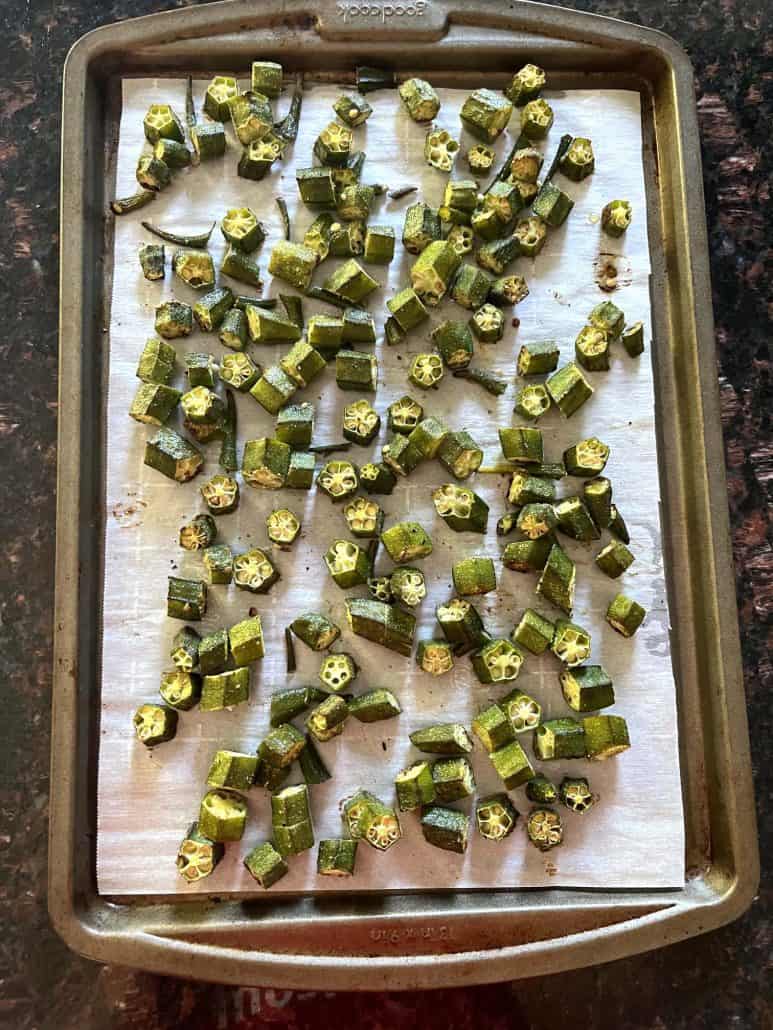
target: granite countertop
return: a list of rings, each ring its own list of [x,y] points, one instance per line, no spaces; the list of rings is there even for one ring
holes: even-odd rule
[[[6,571],[0,603],[0,677],[4,694],[0,745],[0,1026],[21,1030],[102,1030],[108,1028],[203,1030],[257,1027],[322,1028],[338,1020],[351,1027],[528,1027],[551,1030],[564,1024],[597,1028],[760,1028],[773,1026],[769,973],[773,944],[771,894],[771,764],[765,750],[773,747],[773,565],[770,506],[773,477],[770,268],[773,225],[768,151],[773,102],[769,0],[565,0],[571,7],[623,18],[665,31],[684,45],[694,62],[703,154],[730,513],[762,851],[763,887],[748,913],[726,928],[659,951],[607,965],[504,986],[389,995],[332,995],[216,987],[93,964],[70,953],[51,930],[45,908],[57,400],[58,148],[61,68],[69,46],[93,26],[187,4],[185,0],[114,0],[99,5],[82,0],[0,0],[0,21],[6,53],[0,72],[0,223],[2,227],[0,309],[6,311],[0,384],[0,547]]]

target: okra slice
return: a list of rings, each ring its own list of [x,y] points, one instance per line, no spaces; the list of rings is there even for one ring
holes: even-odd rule
[[[423,559],[432,553],[433,548],[431,538],[419,523],[411,521],[397,523],[381,533],[381,541],[393,562],[397,564]]]
[[[280,577],[279,571],[273,564],[267,554],[261,548],[254,548],[235,557],[233,564],[233,581],[238,588],[257,594],[267,593]]]
[[[202,686],[202,692],[200,704],[200,711],[205,712],[222,710],[248,701],[250,694],[250,671],[248,667],[244,667],[213,675],[204,676]]]
[[[394,256],[395,242],[395,235],[394,230],[391,226],[379,225],[374,225],[367,228],[365,236],[363,256],[366,262],[381,264],[389,264]]]
[[[433,242],[441,240],[441,222],[438,212],[423,202],[418,202],[406,208],[402,237],[403,245],[408,252],[414,254],[420,254]]]
[[[454,369],[466,368],[470,363],[474,350],[473,338],[469,327],[463,322],[451,320],[447,320],[438,324],[431,334],[432,339],[439,352],[444,364],[449,368]]]
[[[505,710],[499,704],[493,704],[479,711],[472,724],[473,733],[477,736],[487,751],[491,752],[511,742],[514,738],[513,726]]]
[[[299,757],[305,746],[306,741],[304,736],[292,723],[287,722],[271,729],[261,742],[257,751],[259,760],[271,769],[282,769],[287,768]]]
[[[263,138],[273,131],[273,115],[270,103],[267,96],[257,91],[250,90],[243,93],[239,93],[229,98],[228,103],[231,119],[235,132],[239,140],[244,146],[248,146],[252,142]]]
[[[560,353],[558,345],[553,341],[540,341],[522,345],[517,358],[517,374],[523,376],[528,376],[552,372],[557,368]]]
[[[444,129],[431,129],[426,135],[424,145],[424,157],[428,165],[442,171],[450,171],[459,148],[459,142],[455,139]]]
[[[546,76],[543,69],[533,64],[526,64],[518,71],[504,91],[506,97],[515,105],[521,106],[536,98],[544,87],[546,82]]]
[[[584,814],[593,806],[596,800],[590,789],[587,779],[580,777],[564,777],[559,788],[560,799],[564,806],[577,813]]]
[[[603,301],[593,308],[588,318],[591,325],[604,331],[613,339],[619,337],[624,328],[625,318],[623,311],[611,301]]]
[[[585,757],[594,760],[603,760],[614,756],[630,748],[630,739],[626,721],[623,717],[615,715],[598,715],[584,717],[582,721],[585,744]]]
[[[515,151],[510,162],[510,178],[513,182],[520,183],[536,184],[542,169],[544,158],[541,152],[533,147],[524,147]]]
[[[220,474],[214,476],[201,487],[202,497],[209,511],[214,515],[226,514],[234,511],[238,507],[239,499],[239,486],[237,481],[231,476]]]
[[[307,331],[308,342],[327,360],[333,358],[340,349],[343,342],[343,317],[318,314],[311,317],[308,324]]]
[[[378,363],[375,355],[346,349],[338,351],[335,359],[336,381],[338,388],[345,390],[352,390],[375,391],[378,377]]]
[[[373,599],[391,604],[394,600],[391,590],[391,578],[388,576],[369,577],[367,585],[369,594]]]
[[[590,139],[579,137],[575,137],[560,159],[559,168],[566,177],[574,181],[580,181],[593,173],[595,166],[592,144]]]
[[[306,710],[313,704],[318,703],[326,697],[325,693],[316,687],[297,687],[279,691],[272,695],[270,706],[270,724],[272,728],[291,721]]]
[[[353,598],[346,601],[347,618],[350,629],[356,634],[390,649],[406,657],[411,654],[416,624],[416,620],[413,614],[395,606],[369,598]]]
[[[201,640],[199,651],[199,662],[201,673],[206,676],[219,673],[224,671],[228,662],[229,650],[229,642],[227,630],[219,629],[205,635]]]
[[[541,188],[532,206],[533,213],[551,227],[558,227],[563,224],[573,208],[574,202],[569,196],[552,182],[545,182]]]
[[[311,442],[313,432],[315,411],[314,405],[308,402],[304,402],[296,405],[289,405],[281,409],[277,416],[275,430],[276,438],[293,448],[300,448],[308,446]]]
[[[206,780],[207,785],[211,787],[246,791],[252,786],[258,760],[256,756],[227,750],[217,750],[210,765]]]
[[[200,621],[206,612],[207,604],[207,587],[203,581],[172,577],[168,577],[167,606],[167,613],[169,617],[190,621]]]
[[[284,146],[284,141],[273,133],[269,133],[260,140],[254,140],[244,148],[237,167],[237,174],[241,177],[253,181],[259,181],[264,178],[275,161],[281,157]]]
[[[521,133],[530,140],[541,140],[546,137],[553,123],[554,117],[552,109],[542,97],[528,101],[523,107],[521,113]]]
[[[447,433],[440,445],[437,452],[437,457],[443,466],[457,479],[465,479],[479,468],[482,462],[483,454],[482,450],[465,429]]]
[[[470,264],[462,264],[455,277],[451,289],[451,296],[454,301],[469,310],[473,310],[484,305],[491,289],[492,278],[487,272]]]
[[[460,119],[467,130],[477,138],[487,143],[497,139],[507,125],[512,114],[513,106],[510,101],[494,91],[485,88],[476,90],[465,100],[460,112]]]
[[[443,362],[439,356],[431,353],[421,353],[414,356],[411,362],[408,376],[409,380],[413,385],[426,390],[437,386],[443,377]]]
[[[200,832],[215,842],[229,842],[241,840],[246,825],[247,809],[246,801],[239,795],[225,790],[216,789],[206,792],[201,803],[198,822]]]
[[[157,426],[161,426],[167,421],[174,411],[181,397],[180,391],[162,384],[154,383],[142,383],[136,392],[129,410],[130,417],[141,423]]]
[[[287,283],[302,292],[306,291],[310,285],[314,270],[317,263],[317,253],[309,247],[287,241],[279,241],[273,248],[269,262],[268,270],[271,275]]]
[[[562,611],[571,616],[573,607],[576,576],[576,565],[558,544],[552,544],[537,584],[537,592],[547,600]]]
[[[283,857],[299,854],[313,846],[314,836],[308,799],[308,788],[305,783],[286,788],[271,797],[273,838],[276,848]]]
[[[248,207],[228,209],[220,224],[222,234],[229,244],[237,249],[246,253],[251,253],[266,239],[266,231],[256,214]]]
[[[314,220],[306,231],[303,238],[303,244],[313,250],[318,256],[318,262],[323,260],[330,254],[330,242],[332,227],[335,219],[329,212],[323,212]]]
[[[598,528],[603,529],[608,527],[611,519],[611,509],[612,487],[610,481],[603,477],[598,477],[583,483],[583,501]]]
[[[285,508],[280,508],[272,511],[266,518],[266,527],[269,540],[283,550],[289,550],[301,532],[301,523],[291,510]]]
[[[338,117],[349,127],[353,128],[365,123],[372,113],[373,107],[361,96],[349,94],[344,94],[338,98],[332,106]]]
[[[405,435],[409,435],[422,419],[424,414],[424,410],[421,404],[409,396],[405,395],[389,405],[387,422],[388,428],[391,432]]]
[[[517,235],[513,234],[505,237],[488,241],[479,248],[476,255],[476,259],[481,266],[498,276],[503,274],[507,266],[521,254],[521,246]]]
[[[152,144],[163,138],[184,142],[185,138],[182,124],[169,104],[151,104],[143,120],[143,126],[146,139]]]
[[[601,222],[603,231],[609,236],[616,238],[622,236],[632,222],[632,206],[627,200],[612,200],[605,205],[602,211]]]
[[[469,835],[469,819],[463,812],[438,805],[430,805],[424,810],[421,820],[422,833],[427,843],[444,850],[462,854],[466,852]]]
[[[584,369],[592,371],[608,371],[610,366],[610,354],[609,335],[604,329],[589,325],[581,330],[575,341],[575,354],[576,360]]]
[[[437,802],[448,803],[468,797],[475,791],[475,781],[472,768],[466,758],[460,757],[451,757],[436,760],[432,764],[431,769]]]
[[[174,372],[176,364],[176,352],[172,346],[158,339],[149,339],[144,347],[137,366],[136,375],[142,382],[167,385]]]
[[[519,734],[536,728],[540,724],[542,709],[538,702],[531,696],[516,689],[506,695],[499,703],[506,714],[514,733]]]
[[[225,155],[226,145],[226,139],[224,125],[218,121],[204,123],[198,123],[190,129],[191,142],[198,159],[202,161]]]
[[[317,652],[328,649],[340,636],[340,629],[324,614],[316,612],[307,612],[295,618],[290,625],[292,632],[313,651]]]
[[[177,711],[165,705],[149,704],[143,704],[136,711],[133,717],[133,724],[137,738],[145,746],[151,748],[173,739],[176,733],[178,718]]]
[[[395,717],[400,714],[402,710],[398,700],[390,690],[383,688],[378,688],[362,694],[348,702],[349,713],[361,722],[366,723],[381,721]]]
[[[522,417],[537,420],[548,411],[551,405],[551,399],[546,388],[540,384],[533,384],[523,388],[517,395],[514,412]]]
[[[381,285],[369,275],[359,264],[355,259],[350,259],[337,268],[323,283],[323,288],[348,301],[356,303],[364,299],[370,293]]]
[[[514,428],[500,428],[498,431],[501,449],[506,460],[516,462],[520,464],[540,464],[543,459],[543,441],[542,432],[538,429],[527,427],[516,427]]]
[[[230,119],[230,109],[228,105],[229,100],[237,95],[239,90],[236,78],[223,75],[216,75],[211,80],[205,92],[203,107],[206,114],[215,121],[224,122]]]
[[[551,805],[556,803],[559,797],[557,788],[548,778],[543,775],[538,775],[527,782],[525,789],[526,797],[532,802],[539,805]]]
[[[646,613],[645,609],[634,600],[621,593],[616,595],[607,608],[605,617],[610,626],[623,636],[629,638],[635,634],[645,617]]]
[[[376,342],[376,331],[374,319],[370,313],[357,308],[352,307],[344,309],[342,320],[343,324],[342,339],[343,344],[362,343],[368,344]]]
[[[322,165],[333,166],[346,165],[352,145],[352,133],[350,127],[331,122],[318,134],[313,147],[313,152]]]
[[[457,596],[443,605],[439,605],[436,609],[436,617],[446,639],[454,648],[455,654],[464,654],[471,650],[481,647],[488,637],[479,614],[470,602]]]
[[[384,517],[383,509],[376,502],[364,497],[356,497],[346,504],[343,511],[349,530],[354,537],[374,539],[380,535]]]
[[[172,260],[173,271],[183,282],[195,289],[214,285],[215,277],[214,265],[212,257],[207,251],[178,249],[174,253]]]
[[[420,641],[417,649],[416,664],[421,670],[435,676],[443,675],[451,671],[454,665],[454,647],[446,640],[429,639]]]
[[[179,543],[182,548],[192,551],[205,549],[213,544],[217,535],[217,527],[212,517],[207,514],[199,514],[182,526],[179,532]]]
[[[183,394],[180,399],[180,404],[185,417],[190,423],[211,424],[216,424],[225,412],[224,404],[220,397],[209,388],[204,386],[197,386]]]
[[[533,741],[534,751],[537,758],[543,761],[567,759],[577,759],[586,757],[586,740],[584,727],[576,720],[570,716],[557,719],[547,720],[538,725],[535,731]]]
[[[625,544],[619,541],[612,541],[600,550],[594,559],[596,564],[604,574],[614,579],[618,578],[634,561],[634,556]]]
[[[342,693],[356,678],[359,670],[351,655],[344,653],[328,654],[322,661],[318,675],[324,686],[335,693]]]
[[[363,254],[365,247],[365,225],[364,220],[351,220],[347,221],[335,220],[331,223],[329,238],[329,254],[334,257],[353,257]]]
[[[501,841],[511,834],[515,827],[519,814],[506,793],[502,792],[480,799],[476,804],[475,813],[478,830],[481,836],[486,840]]]
[[[396,775],[395,786],[399,811],[412,811],[431,803],[435,800],[435,786],[432,771],[427,761],[417,761]]]
[[[407,476],[422,462],[422,455],[418,448],[411,443],[407,437],[400,435],[395,435],[382,448],[382,456],[386,465],[400,476]]]
[[[283,486],[288,474],[291,450],[288,444],[277,438],[262,438],[247,441],[244,448],[241,471],[244,481],[252,486],[265,489],[278,489]]]
[[[420,123],[432,121],[436,116],[440,108],[440,101],[435,91],[427,81],[419,78],[410,78],[399,86],[398,91],[408,113],[413,120]]]
[[[574,539],[586,542],[599,538],[600,532],[581,498],[573,496],[562,499],[555,506],[555,513],[558,520],[558,527],[564,534]]]
[[[245,311],[250,339],[254,342],[262,344],[292,342],[299,340],[301,334],[296,324],[272,311],[259,308],[248,304]]]
[[[461,756],[471,753],[473,748],[473,742],[464,726],[458,723],[444,723],[431,725],[410,734],[411,743],[419,750],[425,753],[452,756]]]
[[[590,665],[573,668],[564,668],[559,677],[564,698],[568,706],[575,711],[582,713],[595,711],[614,705],[615,697],[612,680],[602,666]]]
[[[313,483],[316,464],[316,458],[313,453],[298,451],[293,451],[291,454],[285,486],[291,489],[299,489],[310,490]]]
[[[140,186],[145,190],[159,191],[166,187],[171,182],[171,171],[168,165],[162,160],[157,158],[153,155],[141,155],[138,161],[135,176]]]
[[[457,254],[461,257],[472,251],[474,244],[474,232],[472,227],[464,224],[454,224],[446,237],[446,241],[451,244]]]
[[[321,742],[329,741],[343,732],[349,713],[347,702],[341,697],[335,694],[331,694],[311,712],[305,723],[307,730],[316,741]]]
[[[589,633],[581,627],[565,619],[557,619],[551,647],[553,654],[568,667],[579,665],[590,657],[591,651],[591,638]]]
[[[473,173],[487,174],[491,170],[496,156],[494,150],[490,147],[483,144],[476,144],[468,149],[465,156],[468,166]]]
[[[534,776],[534,770],[528,758],[521,745],[516,739],[492,752],[489,756],[493,766],[505,786],[509,790],[516,789]]]
[[[495,343],[502,339],[504,334],[505,322],[504,316],[499,308],[491,304],[485,304],[476,310],[470,320],[469,325],[475,337],[482,343]]]
[[[209,584],[228,584],[232,581],[233,571],[233,556],[230,546],[223,544],[206,547],[203,554],[203,563],[208,576]],[[205,671],[216,671],[214,670],[201,670]]]
[[[333,580],[342,590],[366,583],[370,573],[370,561],[366,551],[351,541],[336,538],[331,544],[324,556],[324,561]]]
[[[547,808],[535,808],[530,814],[527,820],[527,834],[530,841],[539,851],[546,852],[561,844],[563,840],[563,828],[560,816],[557,812]]]
[[[178,849],[176,861],[176,865],[179,873],[188,883],[193,883],[211,874],[224,856],[225,850],[223,844],[213,841],[200,832],[198,822],[194,821],[190,826]]]
[[[473,596],[487,593],[496,589],[496,574],[493,560],[487,557],[479,556],[473,556],[456,561],[452,567],[452,578],[456,592],[461,596]]]
[[[122,215],[141,208],[154,200],[156,195],[154,191],[142,188],[136,193],[127,197],[121,198],[116,198],[111,201],[109,206],[111,211],[116,215]]]
[[[410,607],[416,607],[427,595],[425,576],[419,569],[409,566],[400,566],[393,571],[390,583],[392,596]]]
[[[512,641],[535,655],[543,654],[552,644],[555,630],[554,624],[549,620],[529,607],[524,613],[512,634]]]
[[[358,825],[361,838],[377,850],[385,851],[394,845],[401,837],[401,830],[399,820],[394,809],[376,798],[363,804],[358,820]]]
[[[624,543],[630,543],[630,536],[625,522],[616,505],[613,502],[610,507],[610,519],[608,527],[611,533]]]
[[[221,343],[235,351],[243,351],[247,342],[247,322],[245,312],[237,308],[231,308],[226,313],[220,326],[219,338]]]
[[[436,456],[441,445],[449,432],[447,426],[439,419],[433,416],[428,416],[420,421],[408,434],[408,440],[412,447],[418,451],[423,459],[430,459]]]
[[[505,638],[494,638],[485,643],[480,649],[472,655],[472,667],[479,681],[484,684],[508,682],[517,678],[524,660],[524,656],[517,647]]]
[[[575,363],[571,362],[561,368],[548,378],[545,385],[553,401],[557,406],[564,417],[569,417],[577,411],[593,394],[593,388]]]
[[[631,357],[638,357],[644,350],[644,329],[642,321],[639,321],[625,328],[621,335],[621,341],[627,353]]]
[[[363,835],[362,820],[365,812],[369,806],[382,804],[377,797],[364,789],[359,789],[352,795],[342,800],[340,807],[342,819],[351,837],[356,840],[361,839]]]
[[[470,489],[449,483],[438,487],[432,494],[433,502],[437,513],[454,532],[467,532],[486,533],[489,509],[485,501]]]
[[[499,235],[507,229],[523,206],[523,200],[517,184],[506,181],[497,181],[492,184],[483,196],[482,211],[493,211],[499,231],[488,238]]]
[[[186,626],[177,632],[173,638],[170,657],[177,670],[188,673],[192,671],[198,663],[198,652],[200,640],[200,636],[195,629]]]
[[[366,156],[363,151],[356,151],[350,153],[345,166],[333,167],[331,169],[333,179],[336,189],[340,190],[347,186],[359,183]]]
[[[557,527],[558,519],[554,507],[549,504],[539,503],[525,505],[518,514],[516,524],[518,529],[526,537],[533,540],[550,534]]]
[[[507,499],[512,504],[519,506],[534,504],[551,504],[555,499],[556,489],[552,480],[545,478],[530,475],[526,472],[516,471],[513,475],[508,491]]]
[[[150,281],[157,281],[163,279],[165,274],[165,249],[163,245],[149,244],[145,244],[140,247],[139,252],[139,260],[142,271],[145,278]]]
[[[514,234],[518,241],[520,254],[533,258],[537,256],[542,249],[547,238],[547,222],[540,217],[533,216],[518,222]]]
[[[516,529],[518,510],[506,513],[497,520],[496,527],[496,534],[501,537],[506,536],[513,532]]]
[[[319,842],[317,861],[317,875],[341,877],[347,877],[354,875],[357,846],[358,842],[354,840],[344,839],[326,839]]]
[[[305,387],[310,383],[324,370],[326,363],[324,357],[312,346],[305,340],[301,339],[295,343],[279,363],[280,369],[299,387]]]
[[[264,657],[264,644],[261,620],[259,616],[253,616],[233,625],[228,632],[230,652],[232,660],[237,667],[243,667]]]
[[[251,875],[262,888],[267,889],[283,877],[288,871],[288,867],[283,858],[271,842],[264,842],[251,850],[244,860],[244,864]]]
[[[185,303],[174,301],[161,303],[155,310],[155,331],[165,339],[173,339],[190,335],[193,330],[193,314],[191,306]]]
[[[386,463],[374,463],[370,462],[362,466],[360,470],[360,477],[362,485],[369,494],[391,494],[396,483],[396,474]]]
[[[252,361],[248,355],[242,352],[238,352],[231,354],[227,354],[221,359],[219,374],[222,381],[240,392],[248,392],[260,377],[261,369]]]
[[[283,67],[280,63],[265,61],[253,61],[251,69],[251,83],[252,91],[270,98],[277,98],[282,90]]]
[[[353,496],[357,491],[359,483],[356,466],[350,461],[328,461],[320,470],[316,479],[318,488],[335,503],[344,501]]]
[[[220,267],[221,274],[226,275],[238,281],[252,285],[259,289],[262,285],[259,266],[256,261],[249,255],[231,245],[230,244],[223,257]]]
[[[461,263],[461,259],[452,245],[446,240],[434,240],[423,249],[410,269],[410,276],[413,289],[426,306],[437,306],[448,288]]]

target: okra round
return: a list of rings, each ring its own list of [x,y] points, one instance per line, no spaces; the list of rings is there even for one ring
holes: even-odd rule
[[[268,539],[281,549],[286,550],[294,543],[301,531],[301,524],[297,517],[288,508],[280,508],[272,511],[266,518],[266,526]]]
[[[484,684],[508,682],[516,679],[520,672],[524,659],[522,652],[506,638],[495,638],[490,640],[472,655],[472,667],[479,681]]]
[[[440,101],[435,91],[428,82],[419,78],[411,78],[402,82],[398,89],[400,97],[410,117],[417,122],[429,122],[435,118],[440,108]]]
[[[464,854],[467,848],[469,833],[469,818],[463,812],[438,805],[430,805],[424,810],[421,820],[422,832],[426,842],[438,848],[460,854]]]
[[[497,793],[480,799],[476,804],[475,812],[477,828],[481,836],[485,839],[495,841],[501,841],[511,834],[515,827],[519,814],[506,793]]]
[[[459,142],[450,135],[445,129],[432,129],[426,135],[424,145],[424,156],[427,164],[441,171],[450,171],[459,149]]]
[[[547,808],[537,808],[532,811],[527,820],[527,832],[530,842],[541,851],[545,852],[561,844],[563,840],[563,828],[559,814]]]
[[[273,564],[266,553],[260,548],[254,548],[244,553],[236,556],[233,563],[233,581],[238,588],[261,594],[268,592],[280,577],[279,571]]]
[[[145,746],[151,748],[173,739],[176,733],[178,718],[177,711],[165,705],[149,704],[144,704],[137,709],[133,717],[133,724],[137,738]]]
[[[189,828],[177,851],[176,865],[179,873],[188,883],[193,883],[208,876],[212,873],[224,856],[225,850],[223,844],[213,841],[200,832],[198,822],[193,822]]]
[[[557,788],[548,778],[543,775],[537,775],[526,783],[525,791],[527,799],[538,805],[551,805],[556,803],[559,797]]]

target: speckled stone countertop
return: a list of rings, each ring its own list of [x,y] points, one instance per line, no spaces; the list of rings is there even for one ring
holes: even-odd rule
[[[46,909],[46,856],[57,397],[58,151],[61,69],[68,48],[93,26],[185,4],[157,0],[118,0],[97,4],[83,0],[0,0],[4,58],[0,64],[0,309],[5,313],[0,345],[3,374],[0,378],[0,586],[0,680],[3,696],[0,730],[0,1026],[16,1030],[168,1030],[231,1030],[252,1027],[327,1028],[335,1021],[350,1027],[526,1028],[589,1027],[595,1030],[646,1028],[771,1028],[773,1024],[770,967],[773,942],[770,873],[773,722],[773,563],[770,506],[773,472],[771,352],[773,325],[770,283],[773,213],[769,141],[773,111],[773,53],[770,0],[575,0],[570,6],[649,25],[675,36],[694,60],[701,129],[731,522],[762,852],[763,882],[759,897],[741,920],[717,932],[630,960],[507,986],[392,995],[328,995],[213,987],[93,964],[69,952],[49,927]]]

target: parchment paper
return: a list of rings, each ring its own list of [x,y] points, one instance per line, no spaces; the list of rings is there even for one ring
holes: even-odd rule
[[[144,281],[136,258],[146,216],[160,225],[200,229],[234,205],[251,205],[269,228],[260,258],[263,269],[282,230],[273,198],[281,191],[287,200],[297,241],[315,215],[296,202],[294,167],[310,165],[314,138],[328,120],[337,87],[316,85],[306,93],[299,137],[287,160],[259,184],[236,176],[239,148],[230,132],[227,158],[176,173],[172,185],[141,213],[115,219],[115,286],[109,332],[110,366],[101,732],[98,803],[98,887],[110,895],[253,891],[256,887],[241,863],[247,851],[271,834],[266,792],[251,791],[248,829],[211,878],[191,888],[175,872],[175,851],[190,821],[196,817],[210,759],[218,747],[252,751],[268,727],[268,701],[274,689],[314,682],[320,658],[298,643],[298,674],[287,680],[282,629],[299,612],[321,608],[345,628],[344,594],[327,576],[319,554],[334,536],[347,535],[341,509],[316,491],[272,493],[243,487],[239,511],[219,520],[220,538],[238,551],[267,544],[263,519],[274,506],[291,506],[303,519],[304,533],[292,552],[275,554],[283,578],[266,597],[254,597],[233,587],[212,587],[203,631],[233,624],[255,607],[263,620],[268,656],[253,668],[251,702],[228,713],[182,713],[176,740],[149,752],[134,739],[130,716],[141,702],[155,699],[173,635],[183,624],[164,615],[167,575],[203,576],[200,560],[177,547],[178,526],[202,507],[197,486],[217,469],[218,443],[208,445],[205,476],[181,487],[142,465],[144,441],[152,430],[128,419],[138,354],[153,330],[153,308],[172,296],[194,303],[195,294],[168,274],[162,284]],[[684,878],[682,810],[676,735],[675,686],[671,667],[659,519],[659,492],[653,416],[653,382],[649,341],[646,354],[633,361],[617,346],[611,372],[592,375],[596,395],[568,423],[553,412],[541,420],[548,458],[557,458],[576,440],[593,433],[612,446],[607,472],[630,529],[636,563],[615,583],[593,566],[594,547],[561,540],[579,566],[575,619],[593,632],[593,661],[603,663],[616,684],[616,711],[628,718],[633,748],[605,763],[546,763],[542,768],[557,781],[566,773],[587,775],[601,800],[585,817],[565,812],[565,844],[544,856],[529,845],[522,825],[499,846],[472,834],[466,856],[447,854],[424,844],[415,813],[402,816],[404,839],[385,856],[361,845],[351,890],[567,886],[599,888],[680,887]],[[477,346],[476,363],[498,370],[514,382],[514,358],[521,343],[541,339],[560,341],[562,363],[573,357],[573,341],[592,306],[605,296],[593,281],[599,250],[624,254],[622,284],[614,296],[630,323],[641,318],[650,327],[649,266],[638,94],[622,91],[549,94],[556,120],[544,149],[549,162],[562,132],[593,138],[598,172],[580,185],[560,180],[577,204],[565,227],[552,233],[538,260],[517,263],[532,290],[499,345]],[[338,800],[362,785],[388,799],[395,773],[418,756],[408,741],[409,732],[430,722],[458,720],[469,726],[476,710],[505,691],[479,685],[464,658],[450,675],[435,679],[418,671],[414,664],[345,631],[338,647],[353,654],[361,669],[356,689],[389,686],[404,706],[400,718],[365,727],[351,718],[342,737],[320,747],[335,777],[312,791],[316,838],[341,835]],[[454,534],[434,513],[429,488],[450,478],[437,462],[428,462],[383,501],[390,522],[410,514],[432,533],[436,553],[423,564],[430,592],[419,610],[418,638],[435,634],[434,606],[451,596],[451,562],[470,552],[498,557],[503,546],[493,527],[505,507],[506,477],[480,475],[468,481],[492,507],[488,535]],[[355,140],[368,153],[363,181],[422,185],[421,197],[437,206],[447,178],[422,161],[423,128],[410,121],[392,90],[369,96],[375,112]],[[421,397],[427,409],[470,431],[485,448],[487,463],[500,459],[496,427],[513,423],[514,384],[501,399],[447,375],[439,389]],[[388,268],[368,266],[385,288],[369,300],[379,328],[379,385],[375,403],[380,411],[409,389],[405,373],[412,354],[430,348],[425,324],[400,347],[386,348],[381,332],[386,299],[407,281],[411,259],[398,243],[396,258]],[[149,103],[167,101],[184,111],[184,81],[146,79],[124,82],[116,194],[135,192],[134,168],[143,145],[142,118]],[[508,571],[497,560],[498,590],[479,601],[489,631],[507,635],[527,605],[556,616],[534,593],[536,577]],[[555,658],[528,656],[517,685],[538,698],[547,717],[569,714],[561,695]],[[316,441],[339,437],[342,407],[357,395],[337,390],[331,368],[298,398],[317,404]],[[602,613],[619,589],[635,596],[649,612],[635,639],[626,642],[606,625]],[[343,882],[315,876],[316,849],[292,860],[289,874],[272,890],[302,892],[341,890]],[[619,242],[602,236],[597,218],[605,201],[629,197],[636,213],[631,228]],[[248,395],[239,397],[240,441],[271,434],[273,420]],[[371,222],[393,224],[399,241],[405,208],[418,197],[380,201]],[[479,796],[502,788],[486,756],[476,743],[473,761]],[[438,123],[457,134],[463,91],[445,89]],[[195,333],[175,349],[223,354],[215,334]],[[348,455],[360,464],[378,455],[386,425],[377,441]],[[281,347],[252,347],[263,366],[279,359]],[[447,301],[431,318],[465,318],[463,310]],[[217,228],[210,242],[217,266],[224,244]],[[522,814],[530,808],[520,789],[512,797]],[[500,156],[513,142],[507,133],[496,144]],[[579,480],[562,483],[562,494],[577,492]],[[328,259],[317,278],[327,275],[336,262]],[[285,289],[268,278],[266,293]],[[456,177],[468,174],[459,159]]]

